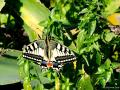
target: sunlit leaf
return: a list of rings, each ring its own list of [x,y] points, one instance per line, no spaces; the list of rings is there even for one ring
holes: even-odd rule
[[[5,4],[4,0],[0,0],[0,12],[1,10],[4,6]]]
[[[104,64],[105,64],[105,69],[109,69],[111,67],[111,63],[110,59],[107,59]]]
[[[0,27],[5,28],[5,23],[7,23],[8,15],[9,14],[1,14],[0,12]]]
[[[55,80],[55,90],[60,90],[60,81],[58,77],[56,77]]]
[[[23,84],[24,90],[32,90],[32,89],[29,78],[27,76],[24,80]]]
[[[24,24],[24,28],[29,37],[30,42],[32,42],[39,39],[38,35],[33,31],[31,27],[30,27],[26,24]]]
[[[85,39],[86,32],[83,30],[81,30],[78,35],[77,38],[77,47],[79,53],[82,46]]]
[[[91,22],[90,31],[89,29],[90,36],[93,34],[96,28],[96,20],[95,20]]]
[[[62,83],[62,88],[61,86],[62,90],[70,90],[70,86],[73,84],[68,80],[70,79],[66,78],[64,79],[64,83]]]
[[[113,69],[117,69],[116,68],[120,67],[120,63],[116,62],[112,62],[111,65]]]
[[[92,90],[93,90],[93,86],[92,86],[90,77],[83,69],[84,75],[83,73],[80,79],[78,79],[77,86],[77,90],[89,90],[87,89]]]
[[[107,6],[104,11],[103,14],[105,17],[106,17],[111,14],[117,11],[117,10],[120,6],[120,0],[111,0],[107,5]],[[114,8],[113,9],[113,7],[114,7]]]
[[[106,66],[102,65],[97,69],[99,70],[95,73],[97,74],[101,74],[105,72],[105,67]]]
[[[49,14],[49,10],[42,4],[41,3],[34,0],[30,0],[28,1],[24,0],[20,0],[22,4],[22,6],[20,10],[21,12],[21,17],[25,23],[25,25],[26,23],[28,27],[29,26],[33,31],[34,33],[35,31],[36,35],[40,35],[41,38],[42,36],[42,35],[44,27],[43,24],[44,26],[45,22],[48,18]]]
[[[108,42],[112,40],[113,38],[114,36],[115,38],[115,34],[113,33],[106,33],[105,36],[105,40]]]

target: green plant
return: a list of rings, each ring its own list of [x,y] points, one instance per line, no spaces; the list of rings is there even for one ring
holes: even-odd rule
[[[1,12],[0,16],[1,16],[0,26],[2,30],[4,27],[8,30],[13,30],[18,33],[19,28],[21,32],[21,28],[16,26],[18,25],[24,28],[25,32],[26,32],[30,42],[39,39],[39,37],[44,39],[44,35],[48,34],[53,37],[56,41],[61,43],[65,45],[75,52],[77,58],[76,62],[69,64],[64,66],[62,71],[58,73],[52,70],[43,70],[37,65],[32,62],[21,57],[20,54],[17,56],[20,56],[19,61],[19,71],[21,78],[23,81],[23,85],[25,90],[42,90],[47,89],[54,90],[52,89],[59,90],[85,90],[102,89],[106,87],[106,86],[111,87],[119,87],[120,83],[119,81],[120,75],[116,74],[115,70],[120,67],[119,58],[120,60],[120,51],[119,53],[120,45],[120,36],[110,32],[108,25],[107,17],[112,14],[119,11],[120,4],[120,0],[68,0],[56,0],[58,1],[51,0],[49,7],[45,7],[42,3],[34,0],[19,0],[21,1],[13,0],[12,1],[6,0],[2,0],[6,5],[2,4],[4,8],[0,8]],[[3,48],[7,48],[16,49],[15,42],[7,46],[8,43],[4,42],[0,39],[3,44],[0,46]],[[24,44],[29,42],[24,40]],[[9,7],[9,11],[5,9]],[[22,47],[22,45],[20,49],[21,51]]]

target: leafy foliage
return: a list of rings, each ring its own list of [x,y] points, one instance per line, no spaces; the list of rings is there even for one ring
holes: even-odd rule
[[[23,58],[19,58],[19,70],[20,76],[23,81],[23,85],[25,90],[42,90],[46,89],[55,90],[85,90],[101,89],[107,87],[116,87],[120,88],[120,82],[119,80],[120,76],[119,72],[120,62],[120,36],[110,31],[110,28],[107,26],[111,23],[107,19],[108,16],[114,13],[119,13],[120,9],[120,0],[55,0],[50,0],[50,2],[43,1],[44,4],[48,3],[45,7],[40,1],[30,0],[2,0],[3,5],[0,2],[0,8],[1,12],[0,15],[1,18],[0,23],[0,28],[1,28],[0,32],[2,32],[0,36],[0,47],[5,48],[17,49],[22,50],[23,45],[27,44],[31,42],[40,38],[44,39],[45,35],[49,35],[57,41],[67,46],[74,51],[77,57],[76,61],[70,64],[66,64],[61,72],[56,72],[52,70],[43,70],[37,65],[32,62],[27,60]],[[5,2],[5,7],[4,5]]]

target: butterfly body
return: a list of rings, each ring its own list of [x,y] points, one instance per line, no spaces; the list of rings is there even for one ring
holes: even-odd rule
[[[23,57],[34,61],[37,64],[43,67],[44,68],[52,68],[57,70],[61,69],[64,64],[71,61],[76,60],[76,58],[73,52],[70,50],[65,46],[52,40],[48,39],[44,40],[39,40],[35,41],[32,43],[26,46],[23,50]]]

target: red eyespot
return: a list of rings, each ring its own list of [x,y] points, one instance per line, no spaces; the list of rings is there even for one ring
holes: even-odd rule
[[[53,67],[53,63],[51,62],[47,62],[47,66],[48,68]]]

